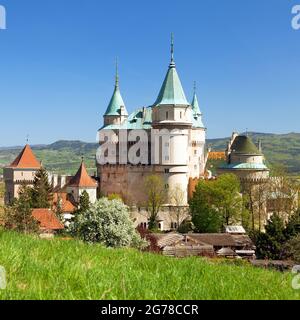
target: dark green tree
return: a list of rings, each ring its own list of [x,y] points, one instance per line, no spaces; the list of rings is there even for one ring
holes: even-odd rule
[[[78,207],[78,208],[75,212],[76,215],[81,214],[83,214],[89,210],[91,204],[90,201],[89,194],[84,190],[80,196]]]
[[[286,239],[284,232],[285,228],[284,222],[278,214],[273,214],[266,224],[265,229],[265,233],[259,232],[256,233],[254,239],[253,239],[257,248],[256,253],[258,258],[262,259],[269,258],[267,259],[277,260],[282,258],[283,249],[283,245]]]
[[[51,208],[53,197],[53,190],[52,186],[49,182],[48,175],[47,171],[42,167],[42,168],[38,170],[35,176],[33,186],[31,193],[31,204],[32,208]]]
[[[15,230],[19,232],[28,233],[33,233],[38,231],[39,227],[37,222],[32,215],[31,200],[31,189],[24,184],[20,189],[18,199],[15,199],[13,205],[5,208],[4,223],[5,228]]]
[[[296,212],[291,215],[284,231],[285,238],[288,240],[293,238],[300,234],[300,210],[299,208]]]

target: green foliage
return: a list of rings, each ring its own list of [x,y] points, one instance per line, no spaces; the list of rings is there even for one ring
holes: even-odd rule
[[[298,209],[295,213],[291,215],[284,231],[284,234],[286,239],[290,239],[297,236],[299,233],[300,235],[300,209]]]
[[[300,262],[300,234],[298,234],[298,235],[290,239],[283,247],[283,251],[286,259],[290,259],[299,264]]]
[[[48,175],[46,169],[42,167],[41,169],[37,171],[34,181],[32,190],[31,191],[31,204],[32,208],[50,208],[53,197],[53,189],[49,182]]]
[[[164,203],[166,199],[167,195],[167,191],[163,180],[160,176],[154,175],[152,175],[145,178],[145,190],[147,199],[146,203],[146,207],[149,214],[149,222],[148,227],[151,231],[158,228],[158,224],[157,220],[160,208]]]
[[[120,195],[116,193],[111,193],[113,194],[109,194],[107,197],[107,199],[111,201],[112,200],[119,200],[123,201],[121,196]]]
[[[71,232],[76,235],[85,242],[94,243],[98,242],[110,247],[141,247],[144,245],[144,241],[140,237],[134,228],[133,223],[130,217],[128,207],[123,204],[120,200],[114,200],[110,201],[106,198],[101,198],[87,210],[84,214],[78,215],[75,221],[70,226]]]
[[[44,240],[11,232],[0,232],[0,241],[1,245],[0,256],[1,265],[5,266],[9,280],[6,290],[0,290],[0,300],[138,300],[212,300],[216,299],[225,300],[262,300],[269,300],[300,299],[300,292],[291,288],[292,274],[257,268],[248,265],[238,266],[220,263],[197,257],[181,259],[174,259],[160,255],[148,253],[142,253],[133,249],[107,249],[98,244],[89,245],[77,240],[61,240],[57,238],[51,241]]]
[[[37,221],[33,218],[32,214],[31,201],[31,189],[25,186],[20,187],[19,195],[18,199],[15,199],[13,205],[5,208],[4,221],[4,227],[7,229],[15,230],[19,232],[29,233],[33,233],[38,231],[38,225]]]
[[[286,240],[285,233],[285,226],[283,221],[281,217],[277,214],[273,214],[266,224],[265,229],[265,233],[261,232],[253,232],[252,237],[255,243],[256,247],[256,254],[259,259],[266,259],[264,258],[275,260],[279,260],[283,258],[283,245]]]
[[[196,228],[196,232],[206,232],[211,233],[220,231],[223,225],[229,225],[242,220],[242,216],[245,210],[243,199],[240,194],[240,183],[236,176],[232,174],[223,174],[218,179],[209,181],[205,180],[199,181],[190,203],[190,208],[192,216],[192,220]]]
[[[85,189],[80,196],[78,208],[76,212],[76,214],[83,214],[87,211],[89,210],[91,204],[90,201],[89,195]]]

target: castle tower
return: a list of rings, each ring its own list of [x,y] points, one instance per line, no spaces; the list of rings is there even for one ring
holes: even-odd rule
[[[269,170],[265,163],[265,159],[263,154],[261,150],[261,146],[258,148],[252,141],[249,136],[245,135],[238,135],[237,133],[233,133],[231,140],[228,145],[226,152],[226,164],[219,168],[218,171],[219,174],[226,173],[233,173],[237,175],[241,180],[241,181],[249,179],[254,180],[267,179],[269,176]]]
[[[119,85],[118,63],[116,61],[116,71],[115,82],[115,86],[113,94],[106,111],[104,115],[104,124],[105,126],[110,125],[120,125],[124,123],[128,117],[128,113],[126,109],[125,104],[121,95]]]
[[[171,61],[161,89],[152,109],[152,118],[155,140],[155,149],[157,153],[159,149],[159,166],[163,167],[164,174],[166,185],[172,193],[173,188],[180,187],[185,194],[185,198],[187,202],[187,191],[189,176],[189,131],[192,127],[192,108],[187,100],[178,75],[174,59],[174,44],[172,35],[171,50]]]
[[[35,177],[36,172],[41,168],[41,164],[36,158],[30,146],[27,143],[26,145],[14,161],[8,166],[4,168],[5,195],[5,204],[11,204],[14,199],[18,197],[19,190],[22,185],[33,186],[33,182]]]
[[[67,193],[73,196],[75,203],[79,203],[80,198],[81,194],[85,191],[89,194],[90,201],[91,203],[95,203],[97,199],[97,184],[95,180],[94,180],[89,176],[87,171],[83,159],[80,166],[75,176],[71,179],[67,186]]]

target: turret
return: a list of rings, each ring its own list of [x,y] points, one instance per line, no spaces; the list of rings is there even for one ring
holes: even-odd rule
[[[118,63],[116,61],[116,67],[115,86],[114,91],[111,99],[106,111],[104,115],[104,126],[110,125],[113,124],[119,125],[124,123],[124,122],[128,117],[128,113],[126,109],[125,104],[121,95],[119,85]]]

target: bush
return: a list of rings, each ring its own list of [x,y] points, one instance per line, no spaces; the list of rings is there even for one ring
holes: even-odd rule
[[[114,200],[110,201],[106,198],[101,198],[84,213],[78,216],[76,220],[70,225],[70,229],[73,234],[86,242],[93,243],[97,242],[103,244],[108,247],[132,247],[141,248],[145,246],[145,242],[140,237],[134,228],[133,223],[130,217],[128,207],[119,200]]]

